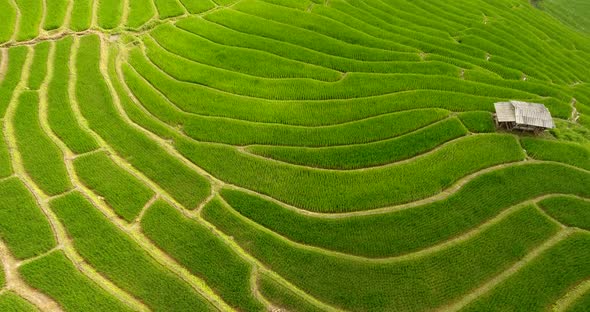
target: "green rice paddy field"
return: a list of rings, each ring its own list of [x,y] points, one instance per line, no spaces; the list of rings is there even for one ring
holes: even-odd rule
[[[0,0],[0,312],[38,311],[590,311],[590,1],[577,0]],[[539,135],[497,129],[493,119],[494,101],[519,100],[545,104],[558,127]]]

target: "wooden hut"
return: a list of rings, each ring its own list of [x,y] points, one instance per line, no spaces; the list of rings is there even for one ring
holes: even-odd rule
[[[554,122],[548,109],[542,104],[530,103],[518,101],[511,101],[509,102],[499,102],[494,104],[496,112],[495,117],[496,125],[499,126],[504,127],[509,130],[516,129],[524,131],[532,131],[536,133],[539,133],[547,129],[555,128]]]

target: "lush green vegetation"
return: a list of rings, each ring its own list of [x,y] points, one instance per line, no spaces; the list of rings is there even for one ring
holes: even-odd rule
[[[282,147],[270,146],[253,146],[246,148],[249,152],[273,159],[306,166],[333,169],[349,169],[364,168],[381,165],[410,158],[429,151],[448,141],[462,136],[467,133],[465,127],[455,118],[450,118],[397,138],[359,145],[313,148]]]
[[[216,4],[214,1],[210,0],[201,0],[197,1],[189,0],[179,0],[189,13],[196,14],[206,11],[207,11],[214,8]]]
[[[586,293],[583,297],[574,302],[567,310],[569,312],[584,312],[590,304],[590,293]]]
[[[184,13],[183,7],[178,0],[154,0],[159,16],[159,17],[163,19],[180,15]]]
[[[404,210],[374,215],[332,219],[306,216],[251,195],[231,190],[222,190],[221,195],[236,211],[248,218],[294,241],[342,252],[371,257],[385,257],[403,254],[422,249],[452,238],[484,222],[505,209],[530,199],[547,194],[562,193],[588,197],[590,193],[586,186],[590,181],[586,174],[562,166],[552,165],[529,165],[512,167],[488,173],[469,182],[459,191],[446,199]],[[541,185],[538,180],[548,180]]]
[[[289,145],[300,146],[327,146],[364,143],[391,138],[417,129],[439,120],[447,116],[449,112],[439,109],[430,109],[407,111],[382,115],[366,119],[343,124],[321,127],[309,127],[268,124],[193,115],[182,112],[172,105],[133,70],[126,65],[123,70],[125,74],[127,84],[135,96],[150,113],[172,126],[182,128],[183,133],[199,141],[218,142],[238,145],[259,144]]]
[[[201,277],[219,293],[225,301],[240,311],[258,311],[263,310],[263,306],[258,302],[250,292],[250,284],[251,266],[247,263],[218,237],[214,235],[203,225],[185,218],[163,201],[158,201],[149,208],[141,222],[143,232],[161,248],[190,270],[194,274]]]
[[[47,194],[52,195],[62,194],[72,188],[63,159],[63,154],[60,150],[51,140],[43,130],[40,125],[39,114],[39,96],[37,92],[31,91],[27,91],[22,93],[18,100],[18,104],[13,122],[17,144],[22,160],[25,169],[34,182]]]
[[[85,155],[74,160],[75,170],[81,181],[98,194],[103,197],[107,204],[112,207],[116,214],[129,222],[133,221],[138,215],[145,205],[154,194],[148,187],[143,184],[134,176],[118,166],[106,153],[102,152]]]
[[[152,141],[141,132],[127,124],[120,116],[113,104],[112,96],[99,70],[99,60],[100,56],[99,41],[96,36],[85,36],[80,41],[80,48],[77,57],[77,66],[76,70],[78,77],[76,88],[76,93],[81,112],[88,121],[91,128],[104,138],[118,153],[135,167],[159,185],[187,208],[194,208],[209,194],[209,185],[205,179],[190,169],[179,160],[171,156],[159,145]]]
[[[12,174],[12,170],[10,158],[10,154],[7,146],[4,140],[0,140],[0,178],[3,178],[8,176]],[[0,128],[0,137],[3,137],[3,132],[4,130]]]
[[[590,170],[590,148],[583,145],[574,143],[557,141],[543,140],[528,138],[522,138],[521,140],[524,148],[527,152],[527,154],[536,159],[561,162],[578,167],[583,169]]]
[[[0,43],[2,43],[10,40],[13,34],[16,20],[16,11],[14,7],[10,4],[10,0],[2,0],[0,3],[0,18],[3,22],[4,27],[0,27]]]
[[[199,145],[188,142],[177,142],[177,149],[194,162],[221,179],[271,196],[285,202],[307,210],[326,212],[341,212],[368,209],[403,203],[422,198],[439,192],[449,187],[458,179],[470,173],[498,164],[522,160],[524,156],[515,138],[511,136],[493,134],[493,135],[470,136],[447,145],[433,153],[406,163],[360,171],[337,172],[313,169],[268,161],[257,158],[228,147],[219,145]],[[267,173],[261,177],[260,172]]]
[[[155,14],[155,9],[153,5],[146,4],[143,0],[129,0],[129,14],[126,27],[127,26],[132,28],[136,28],[141,26],[151,19]]]
[[[85,30],[89,28],[92,20],[92,10],[93,0],[77,0],[73,2],[73,6],[70,18],[71,18],[69,28],[76,31],[81,31]]]
[[[39,311],[37,308],[27,301],[12,292],[6,292],[0,295],[0,310],[8,312],[32,312]]]
[[[28,88],[31,90],[38,90],[43,82],[46,76],[48,60],[48,56],[50,44],[49,42],[43,42],[36,45],[34,49],[34,54],[31,72],[35,74],[29,75]]]
[[[9,49],[8,56],[8,67],[0,86],[0,116],[4,117],[7,108],[13,96],[13,92],[17,85],[20,79],[23,68],[24,63],[28,53],[27,47],[18,47]]]
[[[568,1],[560,0],[543,0],[539,2],[539,7],[543,10],[556,17],[556,18],[578,30],[588,33],[590,33],[590,18],[583,12],[588,12],[590,9],[588,2],[581,0],[572,0]]]
[[[63,308],[67,311],[132,311],[85,276],[81,274],[65,255],[61,252],[56,251],[19,267],[19,272],[27,283],[56,299]]]
[[[585,115],[582,115],[578,121],[578,123],[568,122],[570,121],[556,120],[555,122],[557,127],[549,132],[559,140],[590,145],[590,130],[587,125],[584,127],[584,119]]]
[[[476,311],[586,311],[588,306],[590,205],[590,59],[589,6],[582,0],[361,0],[0,0],[0,242],[18,262],[4,254],[0,279],[0,311],[43,311],[56,304],[64,311],[195,311],[213,310],[262,311],[279,309],[293,311],[442,311],[456,304]],[[495,128],[493,103],[509,100],[543,103],[550,111],[557,127],[540,135]]]
[[[568,288],[579,283],[590,275],[590,268],[586,265],[590,259],[590,235],[586,233],[576,233],[549,250],[489,293],[483,296],[464,310],[469,311],[480,311],[492,306],[499,310],[511,310],[520,309],[532,311],[540,311],[562,297]]]
[[[590,230],[590,202],[579,199],[566,197],[556,197],[547,199],[546,199],[539,203],[542,208],[551,216],[560,222],[567,226]]]
[[[43,12],[42,1],[40,0],[15,0],[21,15],[20,22],[17,27],[18,31],[15,39],[18,41],[24,41],[32,39],[39,34],[39,26],[41,22]]]
[[[68,37],[56,43],[55,59],[53,63],[53,77],[49,83],[47,94],[48,107],[47,112],[49,125],[53,131],[68,148],[77,154],[88,152],[97,149],[98,145],[92,136],[81,128],[74,114],[68,88],[70,81],[71,70],[69,66],[70,53],[73,41],[72,38]]]
[[[0,236],[2,241],[6,243],[11,252],[16,258],[21,259],[32,257],[43,253],[55,246],[55,240],[49,223],[38,206],[34,198],[29,192],[27,188],[16,178],[11,179],[0,182],[0,217]]]
[[[323,311],[308,302],[307,302],[296,294],[282,286],[275,281],[270,277],[264,274],[261,274],[258,280],[258,284],[259,290],[263,296],[272,302],[272,303],[289,311],[298,312],[304,312]]]
[[[120,287],[126,290],[141,300],[147,305],[156,310],[167,310],[186,311],[196,309],[200,311],[212,310],[208,302],[183,281],[160,265],[118,228],[110,222],[79,193],[73,193],[51,201],[51,208],[63,223],[77,250],[91,265]]]
[[[115,0],[94,0],[99,1],[98,16],[98,25],[105,29],[112,29],[119,26],[123,9],[123,2]]]
[[[43,27],[43,29],[48,30],[52,30],[60,28],[63,24],[65,18],[68,5],[68,0],[46,0],[46,7],[50,9],[45,10],[45,17]]]
[[[495,131],[495,126],[492,115],[488,112],[483,112],[476,111],[472,112],[465,112],[458,115],[461,121],[469,131],[476,133],[487,133]]]
[[[375,263],[349,259],[310,250],[298,245],[294,246],[266,231],[258,229],[233,213],[218,201],[213,201],[203,211],[204,217],[238,241],[240,245],[277,272],[305,291],[324,301],[345,309],[362,310],[370,309],[381,310],[417,310],[432,308],[459,296],[516,261],[537,245],[557,231],[557,226],[542,216],[532,207],[520,211],[487,229],[475,237],[466,241],[425,257],[384,263]],[[403,281],[403,287],[399,287],[399,281]],[[460,271],[464,274],[452,274]]]

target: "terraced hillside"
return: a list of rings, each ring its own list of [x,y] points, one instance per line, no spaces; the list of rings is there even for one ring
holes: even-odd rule
[[[0,0],[0,233],[0,311],[519,311],[590,311],[590,36],[567,12],[588,16],[586,2],[503,0]],[[539,137],[496,130],[492,117],[493,102],[512,99],[543,103],[551,110],[558,128]]]

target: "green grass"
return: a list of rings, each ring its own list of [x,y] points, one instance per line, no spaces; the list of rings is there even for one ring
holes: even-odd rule
[[[191,310],[208,311],[213,309],[208,302],[197,293],[187,284],[172,273],[161,266],[117,227],[111,223],[79,193],[72,193],[51,202],[51,208],[65,227],[68,234],[72,240],[76,249],[84,259],[98,271],[118,286],[130,293],[154,310],[166,310],[187,311]]]
[[[79,272],[69,259],[61,251],[56,251],[19,267],[19,272],[27,284],[39,290],[55,299],[66,311],[133,311],[106,292],[87,277]]]
[[[0,138],[2,138],[0,141],[0,177],[4,178],[9,176],[12,174],[12,170],[10,154],[8,148],[8,147],[4,139],[4,134],[3,136],[4,129],[0,127]]]
[[[49,83],[47,92],[48,102],[48,107],[47,112],[49,125],[52,130],[68,148],[77,154],[89,152],[98,148],[98,144],[92,136],[81,128],[74,114],[68,90],[71,69],[69,68],[70,52],[73,41],[72,37],[68,37],[56,42],[55,60],[53,66],[53,77]]]
[[[521,141],[524,148],[530,156],[536,159],[561,162],[584,169],[590,170],[590,145],[587,147],[583,145],[574,143],[555,141],[534,139],[532,138],[522,138]]]
[[[583,295],[580,299],[576,300],[571,306],[567,307],[566,311],[569,312],[582,312],[587,311],[588,307],[589,305],[590,307],[590,293],[587,292],[587,293]]]
[[[129,14],[126,26],[133,28],[137,28],[143,25],[151,19],[156,13],[153,5],[146,5],[145,1],[139,0],[129,0]]]
[[[473,96],[457,90],[453,92],[434,90],[417,90],[391,94],[383,96],[357,99],[314,101],[290,101],[289,103],[234,96],[229,94],[214,91],[200,86],[176,81],[149,66],[136,67],[137,71],[148,80],[182,109],[189,112],[211,115],[234,117],[242,119],[305,125],[320,124],[327,124],[352,120],[398,110],[426,107],[440,107],[458,111],[483,109],[493,110],[493,103],[498,98],[488,98],[477,96]],[[205,103],[215,103],[215,105],[202,105],[206,102],[198,100],[206,97],[210,100]],[[132,61],[142,61],[135,57]],[[274,42],[268,44],[275,46]]]
[[[350,73],[343,79],[337,82],[326,82],[303,79],[268,79],[248,76],[243,74],[224,71],[184,59],[162,49],[146,37],[143,41],[147,48],[147,57],[156,65],[177,80],[207,86],[216,90],[245,96],[276,100],[320,100],[353,98],[385,95],[391,93],[422,89],[449,91],[455,90],[471,94],[477,94],[495,97],[529,98],[535,96],[527,92],[475,82],[466,81],[456,78],[436,75],[418,74],[392,74]]]
[[[193,144],[183,141],[176,142],[177,149],[189,159],[215,176],[227,182],[263,193],[282,201],[307,210],[322,212],[339,212],[364,210],[403,203],[426,197],[440,192],[451,185],[458,179],[470,173],[498,164],[522,160],[524,156],[519,145],[514,137],[494,134],[467,137],[447,145],[433,153],[427,155],[412,162],[361,171],[338,172],[313,169],[269,161],[245,154],[230,147],[210,144]]]
[[[590,130],[587,125],[583,124],[585,115],[581,116],[578,124],[560,120],[555,120],[556,128],[549,131],[558,139],[564,141],[568,141],[590,145]]]
[[[283,24],[237,11],[229,10],[220,10],[207,15],[206,19],[232,29],[240,29],[240,31],[274,39],[306,47],[312,50],[332,55],[336,55],[352,59],[367,61],[393,61],[408,60],[419,61],[418,55],[406,52],[395,52],[377,48],[362,46],[358,46],[308,30],[298,28],[287,24]]]
[[[292,312],[318,312],[323,310],[316,307],[287,288],[281,285],[265,274],[260,274],[257,282],[260,293],[263,296],[275,305]]]
[[[483,223],[507,208],[545,194],[568,194],[588,197],[590,193],[586,186],[589,182],[588,176],[583,173],[563,166],[542,164],[512,167],[486,174],[469,182],[458,192],[446,199],[400,211],[396,211],[375,215],[341,218],[335,219],[306,216],[286,209],[273,203],[245,193],[225,189],[220,192],[223,198],[239,213],[255,222],[280,234],[293,241],[337,251],[368,257],[385,257],[406,254],[429,247],[462,234]],[[541,184],[537,181],[547,181]]]
[[[98,16],[97,21],[99,26],[104,29],[112,29],[118,27],[120,23],[123,10],[123,2],[115,0],[94,0],[99,1]]]
[[[185,134],[199,141],[216,142],[239,145],[258,144],[288,145],[297,146],[327,146],[366,143],[391,138],[418,129],[448,116],[448,112],[440,109],[433,109],[415,110],[383,115],[344,124],[322,127],[307,127],[260,123],[192,115],[180,111],[128,66],[124,66],[125,82],[139,101],[150,113],[171,126],[181,128]]]
[[[182,5],[186,8],[189,13],[193,14],[197,14],[211,9],[215,7],[215,2],[211,0],[179,0]]]
[[[246,262],[219,238],[203,225],[194,221],[185,218],[166,203],[162,201],[157,201],[147,211],[141,221],[142,231],[161,248],[193,273],[199,276],[219,294],[231,306],[241,311],[260,311],[264,309],[251,292],[250,285],[251,265]]]
[[[439,67],[445,71],[438,72],[442,74],[450,71],[449,67],[439,62],[434,62],[396,61],[383,61],[367,62],[326,54],[312,50],[293,44],[264,37],[260,37],[223,27],[219,25],[200,18],[187,18],[177,22],[176,26],[216,43],[231,47],[238,47],[254,49],[277,55],[286,58],[320,66],[344,72],[355,72],[400,73],[408,71],[414,71],[418,68],[423,68],[422,71],[427,71],[431,72],[435,70]]]
[[[318,126],[354,121],[360,119],[397,111],[422,108],[442,108],[458,111],[472,110],[485,107],[493,111],[493,103],[498,98],[493,98],[469,95],[463,92],[453,92],[429,90],[417,90],[369,98],[316,101],[276,101],[236,96],[228,93],[223,93],[198,85],[180,82],[173,79],[145,61],[142,57],[132,57],[129,62],[134,65],[134,69],[182,110],[190,113],[235,118],[244,120],[297,125]]]
[[[212,66],[259,77],[276,78],[308,78],[326,81],[335,81],[341,79],[341,73],[320,67],[279,57],[272,54],[254,50],[221,45],[168,24],[163,24],[150,32],[154,39],[165,49],[184,58]],[[198,47],[198,52],[194,49]]]
[[[162,19],[183,15],[184,11],[181,4],[176,0],[154,0],[159,16]]]
[[[56,246],[55,234],[35,199],[48,202],[82,261],[152,311],[200,311],[214,308],[200,293],[213,292],[223,306],[240,311],[259,311],[276,308],[292,311],[316,311],[333,307],[348,311],[427,311],[445,309],[499,276],[503,281],[473,301],[472,310],[546,311],[590,277],[587,261],[590,221],[586,199],[590,197],[590,40],[582,0],[544,0],[539,8],[524,0],[158,0],[152,1],[76,0],[0,0],[0,122],[0,236],[2,241],[21,263],[15,268],[26,283],[54,300],[65,311],[128,310],[113,292],[92,280]],[[509,100],[543,103],[550,110],[557,127],[539,136],[495,130],[493,102]],[[581,228],[575,234],[537,256],[530,253],[560,230],[558,224]],[[105,204],[97,208],[73,187],[63,164],[72,161],[72,174]],[[0,296],[0,311],[18,311],[22,300],[5,287]],[[32,184],[48,196],[34,197],[13,170],[13,166],[24,168]],[[162,264],[164,255],[182,269],[182,277]],[[588,293],[569,309],[587,311]],[[39,90],[50,71],[52,75],[44,95]],[[506,271],[525,258],[528,263],[517,271]],[[9,103],[13,103],[10,119],[4,116]]]
[[[16,37],[16,41],[24,41],[32,39],[38,36],[39,32],[39,27],[42,17],[43,12],[41,0],[15,0],[18,7],[21,15],[20,22],[18,26],[18,31]]]
[[[159,145],[151,140],[138,130],[128,125],[120,116],[114,106],[112,96],[99,70],[99,41],[97,36],[86,36],[81,38],[79,51],[77,56],[77,68],[78,78],[76,88],[77,97],[81,112],[88,121],[90,127],[106,140],[115,151],[132,165],[168,192],[179,202],[187,208],[194,208],[208,196],[210,187],[207,180],[190,169],[179,160],[174,158]]]
[[[568,197],[557,197],[553,198],[549,198],[542,201],[539,204],[548,214],[558,221],[567,226],[576,227],[587,230],[590,230],[590,202]]]
[[[316,148],[280,147],[272,146],[249,146],[246,151],[262,156],[286,162],[307,166],[332,169],[349,169],[364,168],[381,165],[410,158],[429,151],[448,141],[466,135],[466,129],[455,117],[431,125],[399,137],[376,142],[359,145]]]
[[[590,234],[577,232],[550,249],[528,264],[524,268],[496,287],[489,293],[481,297],[471,305],[467,307],[464,311],[482,311],[492,306],[496,309],[506,311],[539,311],[544,310],[561,297],[572,287],[586,279],[590,274],[590,268],[587,264],[590,259]]]
[[[64,162],[62,152],[51,140],[43,130],[40,125],[39,116],[39,97],[37,92],[31,91],[27,91],[22,93],[18,100],[18,105],[15,112],[13,123],[17,146],[21,155],[24,168],[33,181],[47,194],[52,195],[62,194],[72,188]]]
[[[103,197],[108,205],[114,209],[115,213],[127,221],[132,222],[139,214],[141,210],[154,194],[151,190],[134,176],[118,166],[105,152],[100,152],[79,157],[74,160],[75,170],[81,181],[99,195]]]
[[[7,312],[33,312],[40,311],[36,307],[24,299],[20,297],[16,294],[12,292],[8,291],[0,295],[0,310]]]
[[[568,1],[560,0],[542,0],[540,3],[540,8],[557,19],[579,31],[590,33],[590,18],[583,12],[588,12],[590,9],[588,2],[581,0],[572,0]]]
[[[54,247],[56,243],[50,226],[45,216],[37,205],[35,200],[26,187],[16,178],[11,179],[0,182],[0,212],[0,238],[5,242],[13,256],[19,259],[29,258],[43,253]]]
[[[269,232],[261,230],[231,212],[218,201],[212,201],[203,212],[204,217],[236,240],[240,245],[273,270],[309,294],[324,302],[348,310],[419,310],[432,309],[448,301],[459,297],[517,261],[533,248],[548,238],[558,230],[557,226],[543,216],[534,207],[528,207],[513,214],[474,237],[433,254],[423,257],[386,263],[374,263],[359,261],[321,253],[288,243]]]
[[[31,90],[38,90],[45,79],[47,70],[48,56],[50,46],[50,42],[44,42],[37,44],[34,48],[34,55],[31,70],[32,75],[29,76],[28,87]]]
[[[68,0],[46,0],[46,4],[47,8],[44,22],[43,27],[44,30],[52,30],[60,28],[63,24],[65,19],[66,12],[68,7]]]
[[[12,5],[10,4],[10,0],[0,0],[0,18],[3,22],[4,27],[0,27],[0,43],[8,41],[11,39],[15,28],[16,18],[16,11]]]
[[[93,1],[99,1],[97,0],[77,0],[74,1],[69,28],[75,31],[81,31],[85,30],[89,28],[92,20],[92,9]]]
[[[458,115],[458,116],[461,121],[465,126],[470,131],[474,133],[486,133],[495,132],[496,127],[495,126],[492,115],[488,112],[481,112],[475,111],[473,112],[465,112]]]
[[[13,92],[20,79],[23,66],[29,50],[27,47],[15,47],[8,50],[8,68],[3,80],[1,81],[0,86],[0,116],[4,117],[7,108],[13,96]]]

